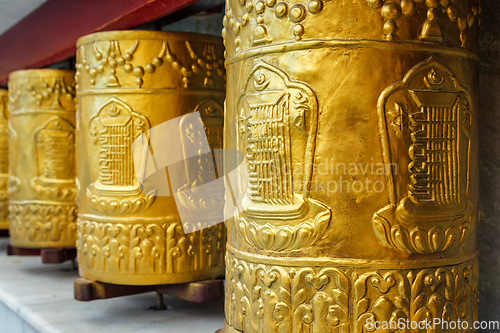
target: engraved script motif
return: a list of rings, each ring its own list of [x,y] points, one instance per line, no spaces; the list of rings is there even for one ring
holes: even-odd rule
[[[391,203],[377,212],[373,219],[373,228],[376,236],[388,247],[402,252],[415,253],[429,253],[445,251],[458,246],[464,242],[475,225],[476,216],[472,202],[468,199],[469,187],[469,166],[471,127],[471,105],[469,93],[461,86],[450,70],[432,57],[412,69],[402,81],[387,88],[380,97],[378,109],[385,161],[386,165],[396,164],[398,169],[387,170],[390,176],[388,185]],[[400,151],[406,151],[407,155],[401,156]],[[393,106],[400,110],[395,113]]]
[[[245,88],[237,104],[239,112],[238,127],[239,131],[238,144],[240,151],[245,152],[248,169],[248,184],[240,184],[248,189],[242,201],[243,211],[239,213],[239,222],[237,227],[241,234],[250,244],[259,248],[276,251],[296,249],[309,246],[320,238],[330,223],[331,211],[324,204],[309,198],[309,192],[316,136],[318,107],[315,93],[304,83],[292,81],[283,70],[261,61],[250,71]],[[298,163],[305,168],[295,168]]]
[[[210,97],[200,103],[194,110],[200,112],[208,142],[212,151],[216,168],[222,168],[223,164],[223,136],[224,114],[222,106]],[[218,175],[222,175],[222,170],[217,170]]]
[[[50,119],[43,125],[34,132],[35,160],[37,164],[37,176],[31,180],[31,184],[32,188],[42,195],[48,198],[61,200],[74,198],[76,193],[75,182],[75,139],[74,126],[62,117],[56,116]]]
[[[194,112],[200,112],[201,120],[195,121],[186,121],[182,119],[179,125],[181,129],[181,140],[185,157],[184,161],[186,172],[186,183],[177,190],[177,196],[181,205],[177,208],[183,211],[183,222],[191,223],[206,222],[212,221],[218,223],[223,221],[224,195],[223,181],[217,181],[218,175],[222,175],[222,170],[217,169],[222,167],[223,130],[224,114],[221,105],[211,98],[207,98],[196,106]],[[191,151],[206,152],[210,149],[212,153],[202,154],[192,158],[186,158],[186,152]],[[209,148],[205,146],[208,142]],[[204,137],[206,133],[206,141]]]
[[[90,147],[91,154],[93,183],[89,185],[86,192],[89,201],[95,209],[108,214],[115,215],[127,214],[139,212],[147,208],[154,202],[156,195],[156,189],[145,189],[141,192],[140,185],[137,181],[134,169],[132,145],[135,139],[150,128],[149,120],[144,116],[132,110],[127,104],[116,98],[109,100],[90,121],[91,142]],[[147,149],[148,145],[144,145]]]

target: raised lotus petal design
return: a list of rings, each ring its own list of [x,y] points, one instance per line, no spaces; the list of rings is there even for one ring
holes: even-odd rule
[[[310,216],[311,221],[307,219],[309,216],[303,219],[300,223],[296,225],[289,223],[285,223],[285,220],[279,220],[265,223],[262,226],[261,221],[253,221],[249,223],[246,217],[240,217],[238,225],[238,230],[245,239],[248,242],[257,248],[261,248],[266,250],[273,251],[295,250],[308,247],[315,243],[323,236],[325,231],[329,226],[331,219],[331,212],[328,210],[318,213],[320,214]]]

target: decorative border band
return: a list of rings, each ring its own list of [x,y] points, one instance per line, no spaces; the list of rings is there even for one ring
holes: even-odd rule
[[[107,88],[101,89],[97,88],[95,89],[90,89],[82,90],[78,91],[78,96],[101,95],[105,95],[107,94],[115,96],[116,95],[124,95],[139,94],[143,95],[148,94],[154,94],[158,95],[169,94],[180,94],[187,95],[185,94],[207,95],[211,96],[216,95],[225,96],[225,90],[209,89],[205,88],[201,89],[177,88],[154,88],[150,89],[146,88],[134,89],[136,88],[124,89],[119,89]]]
[[[12,244],[16,246],[33,248],[40,247],[74,247],[76,240],[76,220],[78,209],[73,203],[35,201],[9,201],[9,227]]]
[[[396,41],[370,40],[364,40],[360,39],[356,40],[315,39],[311,40],[297,42],[293,41],[252,48],[246,50],[226,58],[226,66],[251,58],[267,54],[287,52],[309,49],[314,49],[338,47],[347,48],[370,48],[382,50],[408,51],[413,52],[417,51],[424,52],[434,52],[442,54],[471,58],[478,61],[480,57],[478,53],[457,47],[446,46],[430,42]]]
[[[35,114],[56,115],[71,116],[75,116],[76,114],[76,110],[63,110],[43,109],[23,109],[19,110],[12,112],[10,112],[9,116],[20,115]]]
[[[84,220],[90,220],[96,222],[116,224],[130,223],[132,217],[103,216],[91,214],[85,214],[79,213],[77,218]],[[160,224],[165,223],[172,223],[181,221],[179,215],[170,215],[172,216],[152,217],[134,217],[133,219],[134,223]]]
[[[148,223],[139,223],[135,219],[129,218],[128,223],[123,220],[119,223],[100,222],[88,219],[82,219],[81,215],[77,223],[77,245],[80,274],[87,278],[95,279],[101,281],[122,284],[135,284],[142,285],[187,282],[193,274],[199,279],[214,278],[223,272],[225,246],[225,226],[220,224],[203,229],[199,231],[185,234],[180,222]],[[176,274],[178,278],[170,278]]]
[[[251,261],[240,259],[229,251],[226,256],[226,301],[225,305],[226,323],[225,332],[272,332],[289,333],[322,332],[361,333],[374,331],[365,325],[371,322],[412,322],[431,321],[437,317],[442,321],[467,321],[470,328],[478,318],[477,309],[478,296],[477,285],[477,259],[459,264],[431,268],[411,269],[407,268],[387,269],[379,268],[339,267],[335,265],[324,267],[309,266],[293,267],[286,265],[266,264],[255,258]],[[404,328],[401,332],[411,332]]]
[[[304,267],[308,266],[321,267],[351,267],[366,268],[403,269],[413,269],[435,267],[441,267],[444,265],[454,265],[473,260],[477,257],[478,251],[468,254],[462,256],[452,257],[445,259],[433,259],[411,260],[404,261],[398,260],[391,261],[389,260],[376,260],[353,258],[323,258],[301,257],[271,257],[264,255],[255,254],[242,251],[236,249],[230,245],[226,244],[227,251],[235,254],[238,258],[242,260],[259,262],[263,264],[288,266],[293,267]]]

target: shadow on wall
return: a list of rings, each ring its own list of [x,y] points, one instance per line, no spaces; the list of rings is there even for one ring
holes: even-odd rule
[[[500,37],[500,2],[496,0],[483,0],[482,3],[480,48],[481,58],[479,74],[479,93],[481,113],[479,126],[480,146],[480,183],[481,221],[479,228],[478,240],[480,253],[479,262],[479,320],[500,320],[500,187]]]
[[[224,14],[223,10],[219,13],[215,12],[203,12],[196,15],[191,16],[170,24],[163,26],[162,29],[164,31],[177,31],[197,33],[203,33],[212,35],[221,36],[222,30],[223,28],[222,21]]]

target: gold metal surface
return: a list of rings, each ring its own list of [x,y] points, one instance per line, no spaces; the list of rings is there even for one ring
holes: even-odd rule
[[[8,90],[0,89],[0,230],[9,230],[8,215],[8,140]]]
[[[75,193],[75,105],[74,71],[43,69],[41,70],[25,70],[12,73],[9,78],[9,101],[10,121],[8,130],[9,146],[9,161],[8,184],[10,236],[12,245],[27,248],[42,248],[75,247],[76,239],[76,224],[77,208],[74,201]]]
[[[227,90],[224,138],[226,150],[234,149],[241,152],[243,159],[225,158],[225,171],[240,170],[229,180],[236,209],[226,204],[228,239],[226,261],[226,332],[393,332],[389,328],[371,329],[369,322],[419,323],[423,320],[466,321],[470,331],[477,316],[477,252],[476,233],[479,220],[478,201],[478,150],[477,45],[480,5],[477,0],[402,0],[322,1],[227,0],[223,34],[226,48]],[[412,326],[400,332],[421,332]],[[426,332],[441,332],[440,325]]]
[[[160,160],[174,155],[173,145],[182,142],[182,148],[198,143],[197,138],[205,129],[211,149],[222,149],[223,111],[222,107],[225,94],[225,77],[222,39],[204,35],[140,31],[124,31],[99,33],[83,37],[78,42],[77,56],[78,124],[77,152],[79,189],[77,200],[79,208],[77,245],[80,276],[90,280],[129,285],[150,285],[188,282],[216,277],[224,273],[225,227],[221,224],[192,232],[181,221],[179,211],[216,213],[222,216],[223,198],[214,201],[180,196],[178,206],[172,195],[160,195],[162,184],[152,176],[141,182],[136,178],[137,152],[132,150],[133,140],[143,140],[146,150],[142,152],[156,161],[156,174],[165,176],[165,165],[161,165]],[[183,141],[186,137],[176,137],[171,133],[157,133],[163,123],[196,111],[200,113],[203,125],[184,128],[182,120],[177,127],[190,134],[188,142]],[[172,184],[179,181],[190,188],[194,179],[184,179],[168,167],[169,194],[176,191]],[[185,170],[196,171],[200,157],[180,162]],[[159,146],[154,145],[155,136],[171,136]],[[215,205],[209,210],[204,207],[206,200]]]

